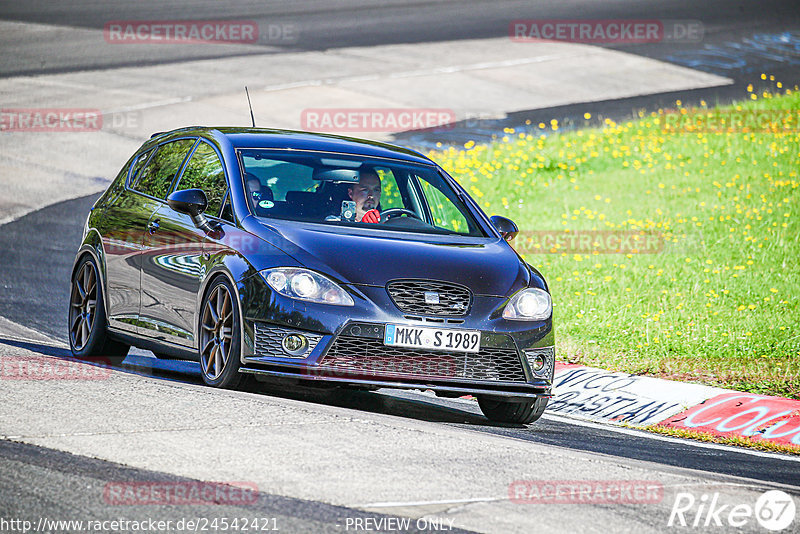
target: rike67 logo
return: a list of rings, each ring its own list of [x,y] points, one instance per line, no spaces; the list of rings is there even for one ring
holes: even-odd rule
[[[690,492],[677,492],[667,524],[670,527],[694,527],[706,531],[715,527],[736,528],[753,527],[755,522],[763,528],[772,531],[779,531],[787,528],[793,523],[796,513],[796,505],[792,496],[780,490],[771,490],[762,494],[753,505],[745,503],[726,502],[718,492],[702,495],[698,498]]]

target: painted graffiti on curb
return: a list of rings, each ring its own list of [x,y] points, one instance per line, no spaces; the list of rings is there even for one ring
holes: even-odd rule
[[[554,381],[555,394],[548,406],[548,412],[578,417],[591,420],[642,425],[650,425],[664,420],[725,390],[691,384],[684,384],[624,373],[617,373],[581,366],[558,366]]]
[[[800,445],[800,401],[783,398],[735,392],[729,392],[710,399],[699,405],[669,418],[661,424],[665,426],[705,432],[724,437],[738,436],[791,445]]]

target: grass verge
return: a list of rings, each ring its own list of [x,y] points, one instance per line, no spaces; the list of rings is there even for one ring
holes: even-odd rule
[[[514,219],[522,230],[512,245],[547,278],[552,293],[560,359],[619,371],[692,381],[760,393],[800,399],[800,311],[797,306],[800,283],[800,178],[800,93],[762,75],[762,89],[748,88],[749,99],[731,107],[685,109],[678,100],[674,110],[660,110],[623,124],[591,116],[588,103],[585,129],[561,133],[557,122],[535,125],[525,132],[510,130],[491,144],[466,143],[462,148],[443,149],[429,154],[465,186],[486,211]]]
[[[630,427],[632,428],[668,436],[726,445],[743,447],[765,451],[796,455],[800,455],[800,446],[794,446],[737,436],[726,437],[722,437],[709,433],[674,428],[656,425],[645,427]]]

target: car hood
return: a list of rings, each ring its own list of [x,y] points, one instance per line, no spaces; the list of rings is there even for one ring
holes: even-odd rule
[[[499,238],[467,238],[391,231],[379,232],[357,229],[343,229],[321,225],[279,224],[262,224],[258,233],[265,239],[281,249],[307,268],[321,272],[346,284],[383,286],[390,280],[402,278],[419,278],[454,282],[467,286],[477,295],[506,296],[528,285],[530,274],[527,268],[510,246]]]

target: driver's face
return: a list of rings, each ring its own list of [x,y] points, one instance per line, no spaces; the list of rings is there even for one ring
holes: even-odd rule
[[[356,204],[358,220],[369,210],[377,208],[380,201],[381,191],[381,182],[377,175],[373,173],[361,173],[359,184],[355,184],[349,188],[349,196]]]

